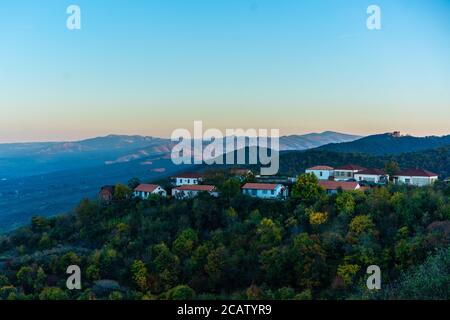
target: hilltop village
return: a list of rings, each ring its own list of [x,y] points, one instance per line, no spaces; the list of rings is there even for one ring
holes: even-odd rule
[[[305,170],[304,174],[314,176],[317,180],[319,186],[329,194],[334,194],[340,191],[363,191],[373,187],[385,185],[390,183],[394,184],[420,187],[433,185],[438,179],[438,174],[419,168],[414,169],[398,170],[393,174],[388,174],[385,169],[371,168],[365,168],[358,165],[350,164],[334,168],[326,165],[319,165],[311,167]],[[219,178],[211,173],[195,173],[187,172],[171,177],[169,182],[164,185],[141,183],[137,180],[132,184],[133,190],[133,196],[143,199],[147,199],[152,196],[171,197],[178,199],[194,198],[201,193],[207,193],[216,198],[221,191],[213,182]],[[263,176],[255,175],[250,169],[238,169],[234,168],[222,173],[230,178],[234,178],[241,182],[241,193],[248,196],[264,199],[275,199],[282,200],[289,197],[289,188],[297,181],[298,177]],[[99,194],[100,200],[107,202],[113,199],[116,186],[108,185],[102,187]]]

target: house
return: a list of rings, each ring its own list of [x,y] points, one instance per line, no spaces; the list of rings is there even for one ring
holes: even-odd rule
[[[281,184],[257,183],[247,183],[241,188],[243,194],[255,197],[266,199],[270,199],[283,198],[287,197],[288,193],[288,188]]]
[[[433,184],[438,178],[438,175],[432,172],[422,169],[406,169],[408,170],[403,170],[397,174],[393,178],[395,183],[402,184],[417,186],[425,186]]]
[[[176,186],[189,185],[197,185],[203,181],[201,180],[203,180],[201,175],[196,173],[184,173],[174,177]]]
[[[167,193],[161,186],[153,184],[139,184],[134,190],[134,196],[139,197],[142,199],[147,199],[151,194],[158,195],[165,197],[167,196]]]
[[[367,169],[365,168],[357,165],[349,164],[350,165],[346,165],[338,167],[334,169],[334,179],[337,181],[344,181],[354,179],[354,175],[360,171]]]
[[[100,201],[107,202],[109,202],[113,200],[114,193],[115,189],[115,186],[113,185],[106,185],[100,188],[99,197]]]
[[[334,169],[333,167],[320,165],[321,166],[316,166],[309,168],[305,170],[305,173],[311,173],[315,175],[319,180],[329,180],[334,174]]]
[[[206,192],[208,193],[212,196],[217,197],[218,193],[217,188],[213,185],[189,185],[185,184],[187,185],[182,185],[172,189],[172,196],[178,198],[192,198],[198,195],[198,194],[202,192]]]
[[[359,171],[358,172],[354,174],[354,179],[359,182],[379,183],[387,183],[389,180],[389,175],[387,175],[385,171],[381,169],[369,168],[371,169],[366,169]]]
[[[339,189],[343,190],[344,191],[352,191],[357,190],[361,188],[358,182],[338,181],[328,181],[322,180],[320,181],[319,182],[319,186],[320,186],[326,190],[327,194],[333,194],[337,193]]]

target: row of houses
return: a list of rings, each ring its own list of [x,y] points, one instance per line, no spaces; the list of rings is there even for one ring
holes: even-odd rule
[[[367,184],[384,184],[390,181],[399,184],[403,184],[417,186],[425,186],[430,185],[438,179],[438,175],[423,169],[412,169],[404,170],[391,177],[382,169],[369,169],[356,165],[351,164],[335,168],[328,166],[316,166],[306,169],[305,172],[313,174],[318,178],[320,186],[326,190],[327,194],[332,194],[336,193],[340,190],[347,191],[364,190]],[[212,196],[217,197],[219,193],[215,185],[210,185],[202,184],[204,180],[202,175],[197,173],[184,173],[172,178],[174,187],[171,190],[171,196],[182,199],[192,198],[203,192],[209,193]],[[281,180],[289,184],[295,182],[293,178],[285,178],[281,179],[272,179],[268,181],[253,183],[245,183],[241,188],[241,192],[246,195],[266,199],[284,199],[288,197],[288,187]],[[168,193],[162,186],[155,184],[140,184],[133,190],[133,196],[147,199],[152,195],[157,195],[163,197],[167,197]],[[111,201],[114,193],[114,186],[103,186],[100,192],[100,198],[104,201]],[[252,171],[245,169],[233,169],[229,171],[237,176],[242,177],[249,175]]]
[[[438,175],[427,170],[421,169],[409,169],[403,170],[390,177],[383,169],[371,168],[366,168],[356,165],[348,165],[342,166],[335,168],[328,166],[316,166],[306,169],[305,172],[314,174],[321,181],[327,180],[353,182],[383,184],[391,181],[397,184],[403,184],[415,186],[425,186],[433,184],[438,179]]]
[[[288,195],[288,189],[286,186],[279,184],[251,183],[246,183],[241,187],[242,193],[247,195],[265,199],[269,199],[286,198]],[[217,197],[219,193],[215,185],[211,185],[189,184],[185,184],[172,188],[171,193],[172,197],[180,199],[184,199],[196,197],[199,193],[204,192],[209,193],[212,197]],[[163,197],[167,197],[167,193],[161,186],[150,184],[141,184],[134,189],[134,196],[144,199],[148,199],[152,195],[158,195]]]

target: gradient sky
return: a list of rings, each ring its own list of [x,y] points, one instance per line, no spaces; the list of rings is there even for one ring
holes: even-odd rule
[[[305,0],[115,0],[9,0],[0,2],[0,142],[56,140],[71,140],[112,133],[169,136],[175,128],[192,128],[193,120],[203,120],[206,127],[225,128],[280,128],[282,135],[329,130],[361,134],[381,133],[396,130],[416,135],[450,134],[450,0]],[[372,4],[380,5],[382,12],[382,31],[369,31],[366,27],[366,8]],[[66,9],[71,3],[81,6],[82,29],[77,31],[66,30]]]

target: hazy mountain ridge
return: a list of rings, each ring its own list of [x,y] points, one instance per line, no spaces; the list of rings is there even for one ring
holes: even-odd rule
[[[362,153],[374,155],[392,155],[410,152],[429,150],[445,146],[450,144],[450,135],[440,136],[415,137],[407,135],[403,136],[389,133],[381,134],[368,136],[351,142],[339,143],[332,143],[316,148],[320,150],[349,153]]]
[[[99,137],[77,141],[0,144],[0,179],[17,177],[54,172],[62,170],[93,167],[103,165],[109,165],[117,163],[123,163],[141,159],[142,160],[155,155],[168,155],[176,143],[169,139],[135,135],[110,135]],[[314,133],[303,135],[284,136],[280,138],[280,150],[303,150],[320,146],[329,142],[350,141],[359,137],[356,136],[327,131],[322,133]],[[208,141],[202,144],[207,145]]]
[[[282,136],[280,139],[280,150],[304,150],[319,147],[326,144],[348,142],[356,140],[361,138],[361,136],[346,134],[330,131],[326,131],[321,133],[313,133],[302,135],[296,135]]]

